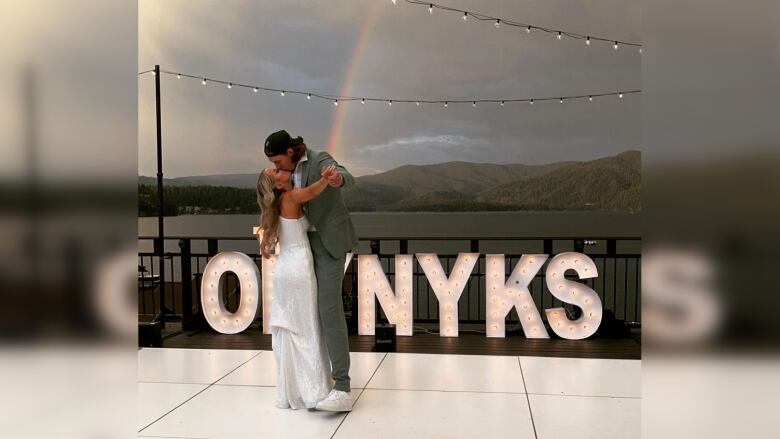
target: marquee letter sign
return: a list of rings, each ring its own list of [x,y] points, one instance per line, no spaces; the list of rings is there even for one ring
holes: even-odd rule
[[[380,305],[390,323],[395,324],[397,335],[413,336],[412,315],[412,272],[413,260],[411,255],[395,255],[395,291],[393,291],[380,263],[378,255],[358,255],[358,315],[358,335],[374,335],[376,318],[375,313],[375,298],[378,297]]]
[[[212,258],[205,267],[201,285],[201,304],[206,320],[212,328],[221,333],[232,334],[245,330],[254,320],[258,305],[260,273],[255,262],[243,253],[230,251],[220,253]],[[526,338],[550,338],[544,323],[529,290],[530,284],[548,259],[546,254],[522,255],[508,279],[505,274],[506,260],[504,254],[488,254],[485,259],[486,271],[486,337],[505,337],[505,318],[515,307]],[[395,255],[394,289],[390,284],[377,255],[358,255],[357,265],[358,285],[358,334],[374,336],[376,320],[376,297],[389,322],[396,325],[396,335],[413,336],[413,255]],[[575,305],[582,310],[582,315],[576,320],[569,319],[564,308],[545,309],[548,323],[556,335],[566,339],[584,339],[594,334],[600,325],[602,317],[602,303],[597,293],[587,285],[565,279],[565,273],[569,270],[575,271],[581,280],[598,277],[596,265],[588,256],[573,251],[557,255],[548,263],[545,274],[546,284],[551,294],[563,302]],[[479,261],[479,253],[460,253],[450,273],[446,273],[436,253],[416,253],[416,258],[439,302],[439,332],[442,337],[458,337],[458,301],[468,283],[474,267]],[[273,277],[277,256],[262,258],[263,320],[263,333],[270,334],[269,325],[273,303]],[[231,314],[224,305],[224,294],[220,280],[229,271],[237,275],[241,289],[239,309]],[[348,252],[344,267],[345,273],[354,255]],[[254,232],[261,237],[261,233],[255,228]]]
[[[417,253],[417,258],[439,302],[440,336],[458,337],[458,301],[479,257],[479,253],[460,253],[448,278],[437,255],[432,253]]]
[[[209,325],[220,333],[233,334],[241,332],[247,328],[254,320],[257,309],[259,272],[255,262],[243,253],[230,251],[220,253],[211,259],[204,269],[201,285],[201,308]],[[235,273],[240,283],[240,303],[236,313],[229,313],[224,304],[224,292],[221,278],[228,271]]]
[[[547,285],[552,295],[564,302],[573,304],[581,308],[582,316],[574,321],[569,320],[563,308],[546,309],[546,314],[552,330],[562,338],[573,339],[583,339],[593,335],[598,328],[602,318],[602,304],[599,297],[594,290],[583,284],[565,279],[564,275],[567,270],[575,270],[581,279],[597,277],[597,270],[594,262],[584,254],[571,252],[556,255],[550,262],[545,275]]]
[[[516,310],[526,338],[549,338],[543,322],[538,310],[535,305],[528,286],[549,257],[545,254],[523,255],[508,280],[505,281],[505,256],[501,254],[487,254],[486,259],[486,336],[491,337],[505,337],[505,319],[514,306]]]

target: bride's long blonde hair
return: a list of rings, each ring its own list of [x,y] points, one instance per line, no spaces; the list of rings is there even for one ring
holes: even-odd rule
[[[273,254],[278,240],[278,230],[280,211],[280,198],[283,191],[276,189],[274,178],[264,172],[261,172],[257,181],[257,201],[261,210],[260,219],[260,229],[263,235],[260,245],[261,249],[265,248],[268,254]]]

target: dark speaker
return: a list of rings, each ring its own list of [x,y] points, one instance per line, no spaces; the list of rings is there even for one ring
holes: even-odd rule
[[[139,322],[138,331],[138,339],[139,347],[161,347],[162,343],[161,332],[161,328],[159,322]]]
[[[396,352],[396,328],[394,324],[377,324],[375,328],[375,345],[372,351],[379,352]]]

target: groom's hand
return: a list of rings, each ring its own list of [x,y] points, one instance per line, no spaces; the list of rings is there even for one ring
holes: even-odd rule
[[[343,177],[335,168],[335,166],[331,166],[323,169],[323,175],[326,179],[329,185],[335,187],[341,187],[343,183]]]

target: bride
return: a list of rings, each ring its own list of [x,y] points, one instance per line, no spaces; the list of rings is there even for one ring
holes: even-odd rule
[[[262,239],[260,245],[261,254],[267,259],[279,243],[279,248],[273,276],[274,290],[270,323],[273,350],[277,366],[277,386],[276,407],[281,408],[314,408],[319,401],[327,397],[333,386],[327,349],[320,326],[317,302],[317,283],[312,254],[307,234],[309,223],[301,208],[302,204],[318,196],[328,185],[327,178],[337,171],[332,166],[322,169],[322,178],[308,187],[292,189],[290,171],[268,168],[260,174],[257,184],[257,198],[262,211],[261,220]]]

